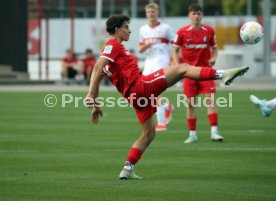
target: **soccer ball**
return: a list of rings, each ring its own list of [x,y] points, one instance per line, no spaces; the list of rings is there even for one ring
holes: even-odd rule
[[[258,23],[253,21],[248,22],[244,23],[240,29],[240,36],[243,42],[245,42],[247,44],[255,44],[262,40],[263,36],[263,30],[262,26]]]

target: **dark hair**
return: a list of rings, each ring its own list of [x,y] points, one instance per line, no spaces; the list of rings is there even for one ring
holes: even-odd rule
[[[203,9],[199,4],[195,3],[193,4],[191,4],[188,8],[188,12],[192,12],[191,11],[195,12],[199,11],[203,12]]]
[[[115,32],[116,31],[115,28],[119,28],[123,26],[122,25],[126,22],[129,22],[130,20],[131,19],[127,16],[123,15],[114,15],[110,17],[109,17],[107,21],[106,22],[106,31],[111,35],[113,35]]]
[[[92,49],[88,49],[90,48],[86,49],[85,53],[93,53]]]

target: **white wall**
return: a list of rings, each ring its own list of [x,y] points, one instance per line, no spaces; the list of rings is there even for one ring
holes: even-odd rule
[[[51,59],[49,70],[50,70],[50,79],[59,79],[60,64],[59,60],[51,60],[61,58],[64,54],[65,50],[70,47],[70,19],[49,19],[49,37],[50,61]],[[109,36],[105,31],[105,23],[106,19],[97,22],[95,19],[75,19],[75,51],[78,53],[83,53],[86,48],[92,48],[96,54],[98,54],[102,46]],[[244,45],[240,46],[226,46],[224,50],[219,52],[219,58],[216,66],[220,68],[244,65],[249,65],[253,67],[248,75],[252,77],[257,76],[260,72],[259,68],[254,60],[255,56],[263,53],[263,44],[261,41],[260,43],[252,46],[248,46]],[[244,21],[257,20],[253,17],[245,17],[242,16],[238,17],[205,17],[203,23],[208,24],[214,27],[218,22],[224,26],[232,25],[237,26],[242,19]],[[132,32],[129,42],[125,43],[126,48],[133,48],[137,51],[139,35],[139,27],[147,23],[147,19],[132,19],[130,25]],[[186,17],[182,18],[170,18],[162,19],[160,20],[169,24],[170,24],[174,32],[175,32],[181,27],[188,24],[190,20]],[[38,64],[34,61],[37,59],[37,55],[29,55],[29,71],[31,79],[37,79]],[[276,16],[273,16],[271,20],[272,27],[271,32],[271,36],[272,42],[276,37]],[[42,57],[45,58],[45,21],[42,21],[42,28],[43,32],[42,37]],[[37,39],[38,37],[38,30],[34,29],[30,34],[30,36]],[[143,59],[145,55],[143,54],[138,54],[139,58]],[[30,48],[32,44],[30,42],[28,46]],[[46,67],[43,63],[43,69]]]

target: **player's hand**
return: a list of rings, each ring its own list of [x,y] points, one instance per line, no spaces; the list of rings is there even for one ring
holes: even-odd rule
[[[151,47],[153,45],[150,43],[148,43],[144,45],[144,48],[145,50]]]
[[[88,95],[85,99],[85,107],[89,108],[93,108],[94,104],[94,100],[89,96]]]
[[[96,107],[94,107],[92,111],[91,117],[92,119],[93,124],[97,124],[99,121],[100,116],[102,116],[102,110],[100,108]]]
[[[208,62],[210,66],[213,66],[215,64],[216,60],[214,57],[211,57]]]

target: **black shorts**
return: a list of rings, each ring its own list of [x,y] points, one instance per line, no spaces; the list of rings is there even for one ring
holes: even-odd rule
[[[72,68],[68,68],[68,76],[67,74],[68,78],[75,78],[76,74],[77,76],[77,71],[76,70]]]

